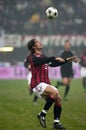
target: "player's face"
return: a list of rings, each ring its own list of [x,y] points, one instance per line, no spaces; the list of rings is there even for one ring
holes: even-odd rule
[[[36,40],[35,41],[35,47],[34,45],[35,49],[40,50],[43,48],[43,45],[41,44],[42,43]]]
[[[71,42],[66,42],[65,45],[65,50],[68,51],[69,51],[71,46],[70,43]]]

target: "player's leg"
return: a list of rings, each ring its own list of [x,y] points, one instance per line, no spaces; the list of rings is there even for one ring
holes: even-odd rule
[[[59,94],[58,95],[57,100],[54,105],[54,124],[53,125],[55,129],[65,129],[60,122],[60,120],[62,109],[61,100],[62,100]]]
[[[46,96],[47,98],[46,97],[46,102],[42,111],[40,114],[42,114],[40,115],[45,117],[47,112],[53,103],[53,101],[54,103],[56,99],[58,94],[58,90],[53,88],[51,85],[47,85],[43,93],[42,92],[42,96]]]
[[[27,76],[28,86],[28,90],[30,95],[32,95],[31,87],[30,84],[32,75],[30,71]]]
[[[31,88],[29,83],[28,86],[28,91],[31,96],[32,94]]]
[[[58,86],[65,86],[64,82],[62,81],[57,81],[55,87],[58,88],[60,87]],[[62,78],[67,77],[65,76],[66,72],[61,70],[61,76]]]
[[[32,92],[30,84],[31,83],[31,79],[32,75],[30,71],[27,77],[28,82],[28,86],[29,94],[32,95]],[[37,104],[38,96],[34,95],[33,102],[35,105]]]
[[[62,112],[61,103],[61,98],[58,93],[58,90],[54,87],[50,85],[47,85],[43,93],[42,94],[42,95],[46,95],[47,97],[47,99],[43,109],[38,115],[39,120],[41,125],[45,128],[46,126],[45,117],[47,112],[52,105],[54,101],[55,104],[54,107],[54,125],[55,123],[54,127],[57,128],[58,127],[60,129],[64,128],[63,127],[60,122],[59,119],[60,121],[61,110]]]
[[[58,91],[56,91],[58,90],[53,87],[52,86],[53,89],[52,89],[49,87],[47,87],[45,91],[45,94],[47,91],[47,94],[48,92],[50,97],[48,98],[49,100],[51,96],[54,101],[54,111],[53,109],[54,115],[54,128],[57,129],[64,129],[64,128],[61,124],[60,122],[60,118],[62,110],[61,100],[62,100],[61,96],[60,96]],[[49,102],[46,102],[46,108],[48,103]],[[54,89],[55,91],[52,90]],[[51,90],[50,91],[50,89],[51,89]],[[54,96],[53,97],[53,95],[54,95]]]
[[[52,105],[54,101],[55,102],[56,97],[58,93],[58,91],[53,89],[50,85],[45,84],[44,84],[45,89],[43,93],[42,92],[42,96],[46,96],[47,98],[46,97],[46,102],[43,109],[42,110],[38,115],[38,117],[39,121],[42,126],[42,127],[46,128],[46,123],[45,119],[47,112]],[[46,88],[45,86],[46,85]]]
[[[86,77],[83,77],[82,81],[83,87],[86,91]]]
[[[66,100],[67,100],[67,96],[69,92],[70,88],[70,86],[71,78],[66,77],[64,78],[63,79],[63,84],[65,85],[65,89],[63,99]]]
[[[58,88],[61,86],[65,86],[64,85],[62,81],[57,81],[55,87]]]
[[[37,105],[38,96],[36,95],[34,95],[33,102],[34,105]]]

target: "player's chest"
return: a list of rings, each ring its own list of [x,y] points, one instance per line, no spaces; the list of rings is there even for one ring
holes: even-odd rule
[[[65,52],[62,54],[62,58],[67,58],[73,56],[71,52]]]

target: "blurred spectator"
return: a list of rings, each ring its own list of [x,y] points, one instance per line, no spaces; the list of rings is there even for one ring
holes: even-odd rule
[[[36,0],[34,3],[34,0],[8,0],[10,1],[4,0],[0,0],[0,24],[2,27],[2,31],[3,29],[5,33],[9,34],[13,33],[16,34],[49,34],[50,27],[51,29],[51,33],[54,34],[86,34],[86,29],[84,28],[86,24],[86,4],[85,0],[65,0],[67,1],[61,0],[56,1],[48,0],[41,0],[43,1]],[[51,27],[46,25],[46,20],[49,24],[50,22],[46,16],[45,13],[46,8],[50,6],[53,6],[57,8],[59,12],[59,17],[55,20],[51,21],[52,24]],[[29,26],[26,25],[28,24]],[[43,28],[40,28],[41,27]]]

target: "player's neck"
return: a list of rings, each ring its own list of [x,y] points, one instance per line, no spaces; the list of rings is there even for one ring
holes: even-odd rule
[[[41,55],[42,54],[41,50],[35,50],[35,54],[37,54]]]
[[[69,52],[71,50],[65,49],[65,51]]]

